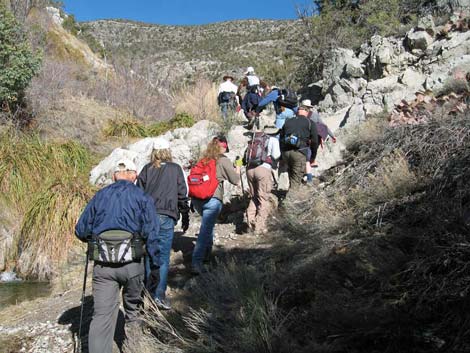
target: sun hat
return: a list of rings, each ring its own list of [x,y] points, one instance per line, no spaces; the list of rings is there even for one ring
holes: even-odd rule
[[[274,135],[278,133],[280,129],[275,126],[269,125],[271,126],[266,125],[268,126],[264,126],[263,131],[263,133],[270,135]]]
[[[170,148],[170,144],[169,141],[163,138],[155,138],[153,144],[153,149],[157,150],[162,149],[168,149]]]
[[[130,171],[134,171],[137,172],[137,168],[134,162],[128,159],[120,159],[116,164],[115,169],[114,167],[114,172]]]
[[[314,107],[311,103],[311,100],[310,99],[306,99],[301,101],[300,106],[306,107],[310,109]]]
[[[226,81],[227,79],[231,79],[233,82],[234,78],[232,75],[226,74],[228,75],[223,76],[223,80]]]
[[[245,73],[244,74],[246,75],[250,73],[254,73],[254,71],[255,71],[253,67],[251,67],[251,66],[247,68]]]

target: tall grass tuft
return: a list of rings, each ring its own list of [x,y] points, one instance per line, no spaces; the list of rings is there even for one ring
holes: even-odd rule
[[[133,118],[123,118],[110,120],[104,130],[104,135],[108,137],[139,137],[158,136],[177,128],[190,127],[195,124],[195,119],[188,113],[183,112],[176,114],[171,120],[154,123],[148,126]]]
[[[174,93],[172,98],[175,106],[176,113],[180,113],[184,112],[188,113],[197,120],[203,120],[220,121],[220,113],[217,101],[217,88],[215,84],[206,79],[198,79],[194,85],[184,85],[178,92]]]
[[[5,203],[21,217],[17,221],[20,225],[19,230],[14,236],[8,255],[8,261],[17,263],[17,269],[21,274],[43,279],[53,276],[58,265],[66,260],[68,252],[74,242],[73,227],[84,205],[91,195],[92,190],[87,181],[87,177],[92,161],[90,154],[84,147],[75,142],[44,142],[36,135],[19,134],[12,132],[7,132],[0,135],[0,187]]]

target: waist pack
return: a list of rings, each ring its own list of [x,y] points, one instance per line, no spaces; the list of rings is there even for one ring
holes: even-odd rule
[[[222,92],[219,94],[218,101],[219,99],[219,104],[222,103],[227,103],[234,102],[235,100],[235,93],[231,92]]]
[[[271,163],[272,161],[268,153],[268,148],[269,136],[261,132],[256,132],[253,137],[252,141],[249,141],[248,146],[246,150],[244,158],[247,166],[252,167],[256,167],[264,163]]]
[[[217,188],[219,183],[217,179],[216,161],[214,159],[208,160],[203,159],[199,161],[196,165],[191,168],[190,173],[187,178],[187,180],[189,191],[188,193],[190,197],[201,199],[205,199],[209,198],[213,196]]]
[[[88,255],[91,260],[107,264],[123,264],[141,260],[144,252],[142,239],[140,235],[121,230],[109,230],[97,235],[92,235],[91,239],[88,243]]]
[[[297,136],[293,134],[289,135],[284,137],[284,143],[289,146],[297,148],[300,148],[301,146],[301,139]]]

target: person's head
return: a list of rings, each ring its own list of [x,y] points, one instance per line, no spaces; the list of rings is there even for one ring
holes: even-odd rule
[[[223,77],[223,81],[233,81],[234,79],[234,77],[230,75],[226,75],[224,76]]]
[[[220,155],[226,152],[229,152],[229,148],[228,146],[226,137],[222,135],[218,136],[214,137],[209,143],[203,155],[204,160],[205,159],[214,159],[216,160],[220,158]]]
[[[122,159],[117,162],[117,163],[114,169],[113,177],[113,181],[124,180],[130,181],[131,182],[135,182],[135,181],[137,177],[137,168],[135,164],[135,163],[130,160],[126,159]]]
[[[310,99],[306,99],[301,101],[300,106],[302,106],[306,107],[310,110],[311,110],[315,107],[312,104]]]
[[[299,116],[308,117],[310,110],[310,108],[309,107],[304,105],[300,105],[298,109],[297,115]]]
[[[248,67],[244,74],[247,75],[253,75],[255,73],[254,68],[250,66],[251,67]]]
[[[170,145],[168,141],[166,139],[160,138],[156,138],[154,141],[153,146],[153,150],[151,156],[151,161],[154,167],[159,168],[161,165],[161,163],[170,162],[172,161],[172,157],[170,149]]]

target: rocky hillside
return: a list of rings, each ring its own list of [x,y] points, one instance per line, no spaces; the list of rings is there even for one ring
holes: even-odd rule
[[[261,75],[273,80],[284,79],[289,70],[294,54],[290,45],[293,37],[298,35],[301,25],[300,21],[248,20],[234,21],[194,26],[177,26],[157,25],[118,20],[101,20],[84,23],[84,31],[91,34],[104,45],[110,56],[116,60],[131,62],[132,67],[147,76],[155,84],[166,87],[174,83],[180,83],[193,80],[199,77],[209,77],[217,81],[223,73],[232,72],[241,76],[245,66],[253,66]]]

